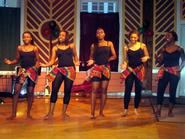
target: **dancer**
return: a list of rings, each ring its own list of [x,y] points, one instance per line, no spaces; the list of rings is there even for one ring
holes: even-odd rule
[[[13,96],[12,109],[12,113],[10,117],[7,119],[14,119],[16,116],[18,99],[21,88],[25,81],[27,80],[27,89],[28,99],[27,118],[28,118],[32,119],[31,114],[31,110],[34,94],[34,89],[38,75],[39,61],[39,54],[38,49],[34,44],[33,37],[31,33],[31,32],[26,31],[25,33],[24,31],[22,38],[23,38],[23,42],[24,44],[17,47],[16,54],[16,59],[12,60],[6,59],[4,59],[4,63],[9,65],[14,64],[20,63],[21,68],[19,68],[18,75],[16,78],[15,89]]]
[[[50,119],[52,119],[54,112],[55,103],[56,103],[58,95],[58,92],[63,81],[64,81],[64,96],[63,101],[62,118],[65,118],[70,117],[66,114],[67,108],[67,107],[70,101],[71,91],[73,85],[73,81],[75,80],[76,71],[75,70],[75,65],[78,66],[79,66],[80,63],[78,58],[75,45],[69,42],[69,34],[67,31],[63,30],[61,30],[59,34],[58,41],[58,45],[54,46],[52,49],[52,53],[51,60],[46,64],[41,64],[42,67],[49,67],[55,64],[56,58],[58,58],[58,66],[54,68],[53,69],[48,75],[47,77],[51,82],[52,80],[52,90],[50,100],[50,105],[48,114],[44,117],[45,120]]]
[[[116,59],[117,58],[115,50],[112,42],[110,41],[105,40],[105,34],[104,29],[100,28],[98,28],[96,32],[96,36],[98,40],[95,44],[94,42],[91,46],[90,58],[91,59],[87,61],[87,66],[90,66],[94,64],[93,68],[91,70],[90,77],[91,75],[92,86],[91,105],[91,119],[95,119],[95,112],[96,98],[96,94],[97,94],[99,90],[101,94],[100,101],[100,107],[99,116],[104,117],[104,115],[103,111],[105,106],[107,94],[107,90],[110,78],[111,75],[110,70],[109,62]]]
[[[180,76],[180,72],[179,61],[180,57],[183,63],[185,59],[185,57],[184,50],[179,46],[174,43],[178,40],[178,38],[177,33],[173,31],[171,32],[167,32],[165,36],[166,44],[164,48],[162,48],[161,52],[156,55],[156,59],[159,63],[161,66],[158,73],[158,79],[159,77],[157,92],[157,105],[156,116],[160,117],[161,115],[161,110],[163,102],[164,97],[164,93],[168,83],[169,83],[169,96],[170,94],[169,101],[169,106],[168,115],[169,117],[173,117],[174,116],[173,111],[174,106],[176,97],[176,91]]]
[[[132,31],[131,31],[129,35],[130,43],[125,46],[124,45],[123,53],[123,57],[124,57],[122,65],[121,63],[121,68],[123,71],[121,75],[121,79],[125,80],[125,85],[124,104],[124,111],[122,115],[123,116],[127,116],[128,114],[128,108],[131,96],[132,86],[133,88],[133,84],[135,81],[135,92],[134,105],[135,109],[134,111],[137,116],[138,114],[138,109],[141,98],[142,84],[142,82],[144,78],[144,68],[143,64],[145,61],[146,63],[149,58],[149,56],[147,48],[145,44],[140,42],[139,43],[139,39],[140,35],[138,31],[134,30]]]

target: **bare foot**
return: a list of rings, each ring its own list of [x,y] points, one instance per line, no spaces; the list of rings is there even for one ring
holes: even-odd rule
[[[33,120],[33,117],[31,115],[27,115],[27,119],[32,120]]]
[[[168,115],[168,117],[174,117],[174,114],[171,112],[169,112]]]
[[[62,115],[62,119],[67,119],[71,117],[68,115],[69,114],[64,113]]]
[[[103,114],[99,114],[99,117],[103,117],[102,118],[106,116]]]
[[[134,109],[134,112],[137,117],[139,114],[137,109]]]
[[[121,115],[121,117],[126,117],[128,114],[128,110],[124,110],[124,111]]]
[[[159,117],[157,118],[161,117],[161,112],[157,110],[155,113],[156,117]]]
[[[16,115],[11,115],[11,116],[6,119],[8,120],[12,120],[16,118]]]
[[[91,119],[96,119],[95,115],[91,115],[90,118]]]
[[[53,117],[53,115],[51,114],[47,114],[44,118],[44,120],[51,120]]]

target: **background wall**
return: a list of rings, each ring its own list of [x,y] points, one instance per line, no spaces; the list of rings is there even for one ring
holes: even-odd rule
[[[0,61],[0,71],[5,71],[14,70],[14,65],[7,65],[3,63],[4,58],[8,58],[13,59],[15,58],[15,54],[16,48],[20,43],[20,8],[8,8],[0,7],[0,16],[1,20],[0,25]]]
[[[62,0],[38,0],[40,1],[32,0],[25,0],[24,5],[24,30],[28,30],[31,31],[34,37],[35,43],[38,46],[41,60],[41,62],[46,63],[49,59],[51,54],[51,50],[54,45],[56,45],[57,41],[57,37],[56,37],[58,34],[60,29],[64,29],[70,32],[70,39],[71,41],[75,41],[75,23],[76,1],[74,0],[60,1]],[[53,24],[49,21],[55,21],[57,27],[55,28]],[[53,40],[51,42],[50,39],[52,39]],[[52,38],[51,37],[52,34]]]

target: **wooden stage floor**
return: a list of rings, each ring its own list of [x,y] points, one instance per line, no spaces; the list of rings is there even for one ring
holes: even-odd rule
[[[0,139],[185,139],[185,124],[179,123],[157,122],[155,118],[151,107],[147,100],[142,100],[140,110],[140,115],[136,116],[133,111],[133,103],[131,102],[129,113],[128,117],[121,117],[123,99],[108,99],[107,104],[105,109],[105,113],[106,117],[102,118],[98,117],[94,120],[89,119],[90,113],[90,107],[88,98],[78,97],[73,97],[69,106],[68,111],[69,116],[70,114],[70,119],[63,120],[60,116],[61,112],[62,102],[61,98],[58,99],[55,110],[54,119],[49,121],[43,120],[44,115],[47,113],[49,100],[48,98],[35,98],[32,111],[33,120],[29,120],[25,118],[27,104],[25,100],[20,101],[18,105],[18,111],[17,113],[18,117],[14,120],[9,121],[5,119],[10,115],[11,107],[11,99],[5,99],[6,103],[0,105]],[[98,116],[98,109],[96,113]]]

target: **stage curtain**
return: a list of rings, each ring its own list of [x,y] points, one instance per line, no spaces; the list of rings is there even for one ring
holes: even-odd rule
[[[83,11],[80,15],[80,61],[82,61],[80,68],[81,71],[87,70],[86,63],[83,62],[86,61],[89,59],[90,49],[91,44],[96,41],[96,30],[99,26],[100,27],[104,28],[106,34],[105,39],[108,40],[112,41],[114,45],[117,56],[119,52],[119,14],[117,13],[110,13],[106,14],[98,13],[83,13]],[[111,71],[118,71],[118,59],[115,59],[117,60],[111,62]],[[82,65],[83,64],[85,65]]]
[[[15,58],[15,54],[16,46],[20,44],[20,8],[9,8],[1,7],[0,10],[0,46],[0,71],[14,70],[15,65],[7,65],[3,63],[3,59],[5,58],[9,58],[11,59]]]

